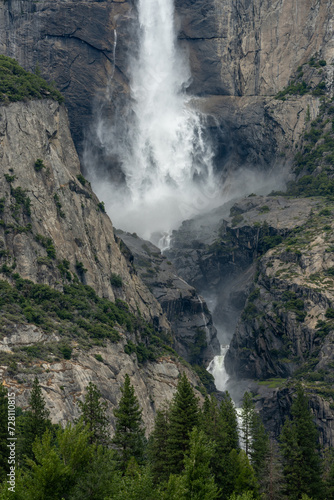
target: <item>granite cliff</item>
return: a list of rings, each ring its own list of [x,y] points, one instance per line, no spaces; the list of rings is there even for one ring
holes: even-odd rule
[[[309,0],[265,2],[206,0],[177,0],[175,4],[180,40],[189,54],[192,77],[189,92],[198,98],[195,105],[209,115],[208,126],[216,144],[216,166],[226,174],[241,165],[266,170],[281,169],[285,164],[290,165],[292,156],[286,146],[294,146],[301,132],[308,108],[313,118],[317,114],[318,98],[295,99],[292,95],[286,102],[277,102],[272,98],[296,77],[298,68],[313,57],[331,62],[334,52],[331,30],[334,15],[332,1],[320,2]],[[56,81],[58,87],[65,95],[75,144],[81,151],[84,132],[87,136],[94,111],[102,107],[106,116],[113,117],[117,107],[122,110],[129,96],[128,54],[135,51],[137,35],[136,1],[79,1],[65,0],[34,2],[30,0],[10,0],[0,3],[1,53],[17,58],[20,64],[27,69],[34,70],[38,66],[43,76]],[[329,63],[320,76],[316,69],[303,77],[317,85],[320,78],[332,89],[333,70]],[[110,170],[117,168],[117,160],[100,151],[104,162]]]
[[[53,421],[64,421],[78,416],[76,400],[81,397],[89,381],[96,383],[108,405],[108,412],[113,422],[112,409],[117,403],[125,373],[129,374],[144,412],[144,418],[148,431],[152,427],[155,411],[165,399],[171,399],[176,386],[179,373],[185,370],[193,384],[197,386],[202,385],[191,369],[168,345],[178,349],[177,331],[172,332],[170,324],[161,306],[138,275],[133,265],[133,256],[122,240],[114,235],[112,223],[80,171],[79,160],[71,138],[66,110],[63,105],[51,100],[23,102],[0,106],[0,177],[1,219],[0,223],[1,331],[0,349],[2,382],[7,386],[15,388],[19,406],[26,407],[32,380],[37,373]],[[202,312],[197,309],[197,320],[201,326]],[[111,315],[116,314],[117,318],[111,321]],[[179,338],[185,335],[185,326]]]

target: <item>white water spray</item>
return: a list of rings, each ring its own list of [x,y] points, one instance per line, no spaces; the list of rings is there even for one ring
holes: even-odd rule
[[[214,357],[207,368],[208,372],[212,374],[215,380],[216,389],[220,391],[225,391],[227,383],[229,376],[226,371],[224,363],[225,357],[229,348],[229,345],[221,346],[221,351],[220,355]]]
[[[120,160],[121,167],[125,175],[126,188],[93,182],[99,196],[105,201],[108,212],[116,226],[129,231],[135,231],[147,239],[155,232],[167,232],[179,225],[183,220],[213,207],[218,191],[214,178],[212,164],[213,152],[204,136],[203,117],[191,107],[191,98],[186,93],[186,89],[190,82],[190,72],[186,56],[178,47],[176,30],[174,23],[174,0],[138,0],[139,28],[139,41],[138,54],[130,62],[131,109],[122,122],[122,118],[108,131],[104,123],[100,123],[97,132],[100,142],[105,147]]]

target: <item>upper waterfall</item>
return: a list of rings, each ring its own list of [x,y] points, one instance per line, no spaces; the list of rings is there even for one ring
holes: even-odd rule
[[[100,197],[105,200],[107,210],[117,227],[131,231],[136,231],[148,239],[155,232],[167,232],[175,227],[183,220],[212,206],[217,191],[214,179],[212,163],[213,153],[209,143],[204,137],[203,118],[191,104],[191,96],[187,95],[186,91],[191,79],[187,56],[179,47],[174,17],[174,0],[138,0],[138,52],[130,57],[129,70],[131,97],[128,113],[118,118],[117,122],[110,128],[106,128],[105,122],[99,123],[98,132],[99,140],[103,143],[108,142],[109,146],[120,162],[127,186],[122,188],[93,181]]]

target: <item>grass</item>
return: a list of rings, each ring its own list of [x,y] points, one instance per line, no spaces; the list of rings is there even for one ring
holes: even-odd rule
[[[17,61],[6,56],[0,55],[0,102],[8,103],[10,102],[23,101],[35,99],[52,99],[61,103],[65,100],[60,92],[53,85],[46,82],[39,74],[35,74],[25,71],[17,62]]]

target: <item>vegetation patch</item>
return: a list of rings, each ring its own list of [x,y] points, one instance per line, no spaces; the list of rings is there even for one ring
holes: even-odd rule
[[[11,102],[36,99],[52,99],[62,103],[64,98],[58,90],[53,85],[46,82],[40,75],[27,72],[13,59],[3,55],[0,55],[0,102]]]

